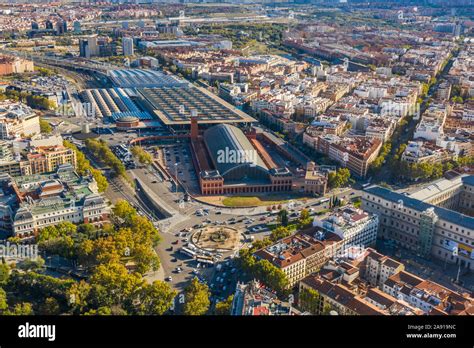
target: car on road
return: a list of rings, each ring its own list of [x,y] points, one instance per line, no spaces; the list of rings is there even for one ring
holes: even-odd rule
[[[170,276],[169,276],[165,278],[166,281],[171,282],[172,281],[172,277]]]
[[[181,267],[177,267],[176,269],[176,273],[181,273],[182,272],[182,268]]]
[[[220,211],[216,211],[215,213],[216,215],[220,215],[223,213]]]

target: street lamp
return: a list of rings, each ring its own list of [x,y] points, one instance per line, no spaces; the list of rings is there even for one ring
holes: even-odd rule
[[[178,182],[177,169],[178,163],[174,163],[175,169],[175,194],[177,194],[178,188]]]

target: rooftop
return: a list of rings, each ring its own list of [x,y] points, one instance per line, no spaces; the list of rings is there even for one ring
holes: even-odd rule
[[[116,87],[129,88],[157,87],[170,86],[179,86],[186,85],[188,82],[181,81],[171,75],[166,75],[160,72],[152,70],[130,69],[119,69],[110,71],[109,76]]]
[[[146,88],[140,89],[139,92],[151,109],[154,114],[166,125],[185,125],[190,124],[190,120],[193,113],[198,117],[200,124],[242,123],[243,122],[256,122],[253,118],[221,99],[204,89],[191,86],[166,86],[168,87]]]
[[[474,218],[451,210],[429,204],[422,201],[405,195],[379,186],[373,186],[365,189],[364,191],[395,203],[402,203],[403,206],[423,212],[430,208],[433,208],[434,212],[442,219],[457,225],[470,229],[474,229]],[[468,181],[472,181],[474,179],[467,179]]]

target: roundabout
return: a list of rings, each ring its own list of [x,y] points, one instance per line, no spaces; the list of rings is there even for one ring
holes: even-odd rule
[[[241,237],[241,232],[237,229],[225,226],[208,226],[210,227],[205,227],[198,230],[193,234],[191,238],[191,242],[198,248],[203,250],[212,252],[221,251],[232,251],[238,249]]]

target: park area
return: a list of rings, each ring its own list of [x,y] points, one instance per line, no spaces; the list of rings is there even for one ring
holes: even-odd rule
[[[278,205],[286,203],[292,200],[303,200],[311,198],[309,197],[292,194],[284,193],[274,193],[276,194],[271,194],[256,196],[249,195],[231,196],[200,196],[199,201],[209,204],[217,206],[228,207],[244,207],[267,206]]]

